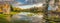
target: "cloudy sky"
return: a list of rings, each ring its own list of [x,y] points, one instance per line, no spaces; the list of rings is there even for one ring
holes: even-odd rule
[[[13,7],[14,6],[22,8],[29,8],[35,6],[42,6],[42,5],[44,1],[45,0],[14,0],[17,2],[13,3]]]

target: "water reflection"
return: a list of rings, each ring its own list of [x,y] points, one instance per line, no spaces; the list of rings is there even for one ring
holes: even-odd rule
[[[30,21],[27,23],[42,23],[43,15],[39,14],[32,13],[28,12],[22,12],[20,13],[19,13],[15,15],[13,15],[12,19],[13,23],[14,21],[19,21],[23,20],[26,21]],[[15,23],[16,23],[17,22],[15,22]]]

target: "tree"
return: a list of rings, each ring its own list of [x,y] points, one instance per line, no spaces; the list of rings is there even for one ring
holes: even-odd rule
[[[14,6],[10,5],[11,11],[13,11],[13,7]]]
[[[46,2],[45,13],[44,12],[45,15],[44,17],[46,21],[47,23],[48,21],[46,18],[48,18],[48,13],[47,15],[48,11],[48,8],[50,0],[46,0]]]

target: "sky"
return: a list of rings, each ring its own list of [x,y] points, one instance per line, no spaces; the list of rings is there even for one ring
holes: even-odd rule
[[[37,3],[44,2],[44,0],[17,0],[15,1],[20,2],[24,4],[33,4]]]
[[[43,3],[41,3],[45,1],[43,0],[14,0],[17,2],[12,4],[12,5],[16,7],[19,7],[24,9],[29,8],[36,6],[42,6]]]
[[[13,3],[13,6],[24,9],[31,8],[35,6],[38,7],[42,6],[45,0],[15,0],[16,2],[17,3]],[[48,10],[51,10],[51,7],[49,5]]]
[[[36,7],[42,7],[43,4],[41,3],[37,4],[29,5],[18,6],[18,5],[14,7],[19,7],[23,9],[25,9],[30,8],[35,6]]]

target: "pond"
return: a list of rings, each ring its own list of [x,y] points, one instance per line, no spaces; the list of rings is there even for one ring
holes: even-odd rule
[[[43,20],[43,15],[41,14],[30,13],[30,12],[21,12],[17,14],[12,16],[12,22],[16,23],[16,22],[18,23],[19,22],[19,23],[23,23],[23,22],[20,21],[28,21],[26,23],[42,23]],[[25,22],[24,23],[25,23]]]

